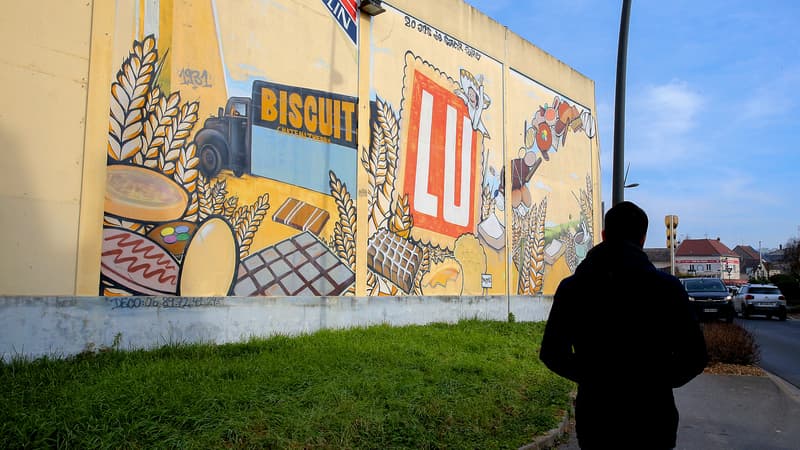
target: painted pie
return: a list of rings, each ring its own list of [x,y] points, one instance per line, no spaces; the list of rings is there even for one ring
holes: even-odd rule
[[[179,219],[183,216],[188,204],[188,194],[183,188],[171,179],[155,171],[141,167],[118,164],[107,167],[107,183],[105,199],[105,212],[128,219],[144,222],[166,222]]]

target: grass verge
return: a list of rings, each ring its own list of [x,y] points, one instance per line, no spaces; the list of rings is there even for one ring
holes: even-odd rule
[[[517,448],[557,425],[561,413],[569,407],[572,384],[548,371],[537,359],[544,323],[520,323],[465,321],[456,324],[398,327],[383,326],[322,332],[298,337],[276,337],[226,345],[174,345],[151,351],[111,351],[84,354],[70,359],[15,360],[0,367],[0,448],[58,447],[171,448]]]

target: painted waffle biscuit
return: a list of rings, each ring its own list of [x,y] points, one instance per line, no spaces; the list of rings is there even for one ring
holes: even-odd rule
[[[368,247],[367,258],[368,267],[391,281],[406,292],[410,292],[413,286],[413,282],[420,265],[422,259],[420,250],[414,244],[400,236],[387,230],[383,229],[377,231],[370,240]]]
[[[273,221],[287,225],[302,231],[310,231],[318,236],[327,222],[330,216],[328,212],[324,210],[304,202],[295,198],[289,197],[280,207],[273,216]]]
[[[166,250],[147,237],[137,234],[125,229],[113,228],[104,228],[101,258],[101,274],[114,282],[136,294],[155,295],[175,295],[178,289],[178,283],[179,265]]]
[[[332,296],[339,295],[348,289],[356,279],[353,271],[343,263],[321,242],[311,232],[305,232],[266,248],[246,258],[240,266],[233,291],[236,296]]]

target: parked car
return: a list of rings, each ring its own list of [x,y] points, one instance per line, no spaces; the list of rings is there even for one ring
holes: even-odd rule
[[[767,318],[778,317],[781,321],[786,320],[787,314],[787,307],[785,299],[780,290],[777,286],[766,284],[749,284],[743,286],[740,290],[738,294],[734,296],[734,307],[737,313],[740,313],[744,318],[748,318],[752,315],[757,314],[765,314]]]
[[[689,300],[693,307],[698,318],[704,321],[709,321],[722,319],[729,323],[733,321],[735,313],[731,294],[720,278],[682,278],[680,280],[683,284],[689,296]]]

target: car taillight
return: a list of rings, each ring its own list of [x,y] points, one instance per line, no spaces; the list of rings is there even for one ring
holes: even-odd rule
[[[781,296],[778,296],[778,300],[785,300],[785,297],[783,295],[779,295]]]
[[[754,299],[754,296],[749,294],[745,296],[745,300],[750,300]]]

